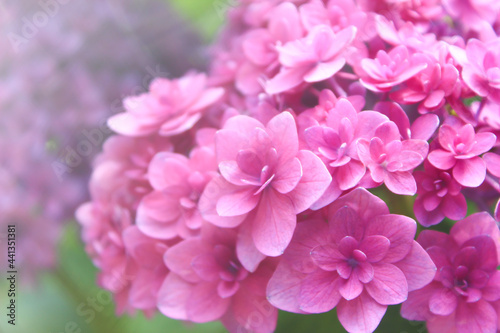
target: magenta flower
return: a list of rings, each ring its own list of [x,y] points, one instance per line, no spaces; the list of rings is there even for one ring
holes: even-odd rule
[[[436,264],[438,271],[432,282],[423,288],[409,293],[408,300],[402,305],[401,315],[410,320],[426,320],[429,333],[440,332],[455,332],[459,333],[480,332],[497,332],[498,328],[500,289],[500,273],[497,269],[500,250],[500,232],[493,218],[486,212],[474,214],[461,221],[457,222],[452,228],[449,235],[440,232],[429,230],[424,231],[418,236],[418,241],[426,250]]]
[[[189,159],[179,154],[166,152],[157,154],[149,165],[148,178],[154,190],[143,198],[138,208],[137,215],[137,224],[140,230],[150,237],[161,239],[171,239],[177,237],[188,238],[197,232],[204,221],[198,209],[198,201],[206,185],[216,173],[217,165],[214,152],[209,147],[197,147],[191,153]]]
[[[428,145],[426,141],[415,139],[410,139],[402,141],[398,128],[394,122],[387,121],[377,127],[373,138],[369,140],[363,138],[358,140],[357,147],[360,160],[367,166],[370,171],[371,178],[377,183],[384,183],[389,190],[397,194],[406,195],[414,195],[417,191],[415,180],[411,171],[421,163],[422,163],[427,155]]]
[[[239,261],[236,255],[235,245],[237,234],[235,230],[219,229],[209,226],[202,231],[202,237],[185,240],[170,248],[165,255],[165,262],[171,271],[164,281],[159,294],[158,307],[160,311],[168,317],[201,323],[220,319],[230,332],[260,332],[265,333],[274,331],[277,319],[277,309],[271,306],[266,299],[265,289],[274,267],[268,262],[263,262],[256,271],[252,273],[246,270]]]
[[[297,130],[293,116],[286,111],[272,118],[266,126],[254,119],[247,116],[236,116],[228,120],[223,129],[216,133],[216,150],[219,167],[222,176],[216,177],[208,184],[200,200],[200,210],[205,219],[220,227],[232,228],[244,223],[251,227],[244,233],[252,239],[248,243],[255,246],[263,255],[276,256],[282,254],[292,237],[296,223],[296,214],[308,209],[324,192],[331,181],[331,176],[322,161],[310,151],[299,150]],[[242,262],[250,258],[239,258]],[[244,246],[241,241],[238,246]]]
[[[494,40],[486,43],[473,39],[468,42],[466,49],[467,60],[463,65],[462,77],[465,83],[476,93],[480,96],[490,99],[496,103],[500,103],[500,38]]]
[[[304,137],[311,150],[323,160],[332,175],[332,182],[323,195],[311,208],[318,209],[327,205],[337,198],[343,191],[355,187],[365,174],[366,169],[365,166],[359,159],[356,147],[356,141],[360,138],[371,139],[375,133],[377,126],[384,122],[388,121],[388,118],[377,112],[371,111],[365,111],[357,113],[352,104],[347,99],[341,98],[336,102],[335,106],[328,111],[328,115],[326,119],[326,126],[314,126],[306,129],[304,133]]]
[[[478,155],[486,152],[491,149],[496,140],[496,136],[492,133],[486,132],[475,133],[473,126],[469,124],[462,125],[458,124],[443,124],[440,129],[438,138],[441,148],[435,149],[429,153],[428,159],[437,169],[446,170],[453,168],[452,172],[453,176],[458,183],[464,186],[471,187],[477,187],[484,181],[486,174],[486,163]]]
[[[364,58],[361,62],[360,67],[356,68],[361,78],[360,81],[366,88],[376,92],[382,92],[389,91],[395,86],[411,78],[426,68],[427,66],[424,56],[418,53],[410,55],[407,49],[403,44],[394,48],[388,53],[382,50],[379,51],[375,59]]]
[[[219,100],[225,92],[222,88],[207,88],[206,75],[191,72],[176,80],[170,80],[163,78],[157,78],[151,82],[149,92],[133,97],[129,97],[124,100],[124,106],[127,112],[113,116],[108,121],[109,126],[115,131],[121,134],[131,136],[143,136],[155,133],[165,136],[172,136],[183,132],[191,128],[201,117],[204,110]]]
[[[391,99],[402,104],[408,104],[419,103],[419,113],[425,113],[440,109],[445,103],[445,97],[449,96],[454,92],[459,76],[458,70],[451,64],[441,64],[430,56],[426,56],[427,67],[419,73],[410,79],[406,81],[406,87],[390,94]]]
[[[414,172],[414,176],[417,183],[417,197],[414,204],[414,212],[419,223],[426,227],[437,224],[442,221],[444,217],[454,220],[458,220],[465,217],[467,210],[467,203],[465,198],[461,191],[462,188],[452,176],[449,172],[444,171],[434,168],[429,162],[424,163],[425,168],[425,172],[421,171]]]
[[[334,33],[331,27],[326,25],[318,25],[304,38],[286,43],[283,47],[278,47],[280,64],[283,66],[280,72],[266,83],[266,92],[269,94],[275,94],[283,92],[293,88],[304,82],[317,82],[325,80],[331,77],[343,68],[346,60],[342,53],[346,48],[354,39],[356,32],[356,28],[352,26],[346,28],[336,33]]]
[[[405,216],[390,214],[384,202],[364,189],[358,188],[334,202],[329,208],[329,223],[318,220],[308,220],[299,224],[293,240],[283,257],[268,285],[267,292],[269,301],[278,308],[291,312],[306,313],[317,313],[329,311],[335,307],[340,321],[349,332],[373,332],[385,313],[387,305],[398,304],[406,300],[408,292],[423,287],[431,281],[435,274],[435,267],[430,258],[415,240],[416,222]]]

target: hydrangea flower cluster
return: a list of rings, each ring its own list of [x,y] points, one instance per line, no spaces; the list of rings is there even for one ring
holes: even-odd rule
[[[276,328],[277,309],[302,314],[328,312],[335,308],[341,324],[350,332],[374,332],[389,305],[402,304],[401,316],[411,320],[425,320],[430,332],[496,332],[500,327],[500,280],[497,273],[500,257],[499,204],[492,210],[500,195],[500,156],[498,152],[500,127],[500,8],[494,0],[479,1],[245,0],[228,12],[228,24],[213,48],[209,73],[190,72],[177,79],[156,78],[147,92],[124,100],[124,112],[109,118],[109,126],[119,134],[109,140],[97,163],[91,182],[92,200],[77,211],[88,250],[101,270],[100,285],[114,292],[119,309],[142,310],[151,315],[156,309],[168,317],[200,323],[219,319],[230,332],[271,332]],[[449,234],[428,229],[419,234],[414,216],[422,228],[455,223]],[[404,215],[392,214],[390,209],[413,202]],[[465,217],[473,202],[480,212]]]
[[[23,282],[34,282],[38,270],[55,267],[57,261],[56,246],[64,224],[73,219],[76,207],[88,197],[87,184],[91,168],[90,158],[98,154],[104,140],[111,132],[105,124],[108,117],[115,112],[123,96],[148,87],[144,80],[168,71],[180,73],[189,65],[179,56],[194,49],[198,45],[196,35],[188,30],[165,33],[165,18],[173,18],[174,14],[160,1],[130,1],[122,5],[114,2],[88,1],[83,3],[56,1],[14,1],[2,3],[0,10],[0,36],[2,88],[0,92],[0,187],[4,194],[0,202],[0,244],[5,250],[7,225],[15,224],[17,233],[17,247],[16,260]],[[145,47],[143,40],[157,40],[152,47]],[[181,21],[171,20],[173,26],[182,27]],[[178,47],[171,49],[163,40],[169,41]],[[2,260],[0,264],[3,272],[7,261]],[[49,17],[43,25],[42,17]]]

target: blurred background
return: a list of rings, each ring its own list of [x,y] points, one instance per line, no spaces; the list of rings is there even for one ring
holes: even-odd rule
[[[0,192],[0,277],[0,332],[46,333],[226,332],[220,323],[197,325],[168,319],[159,313],[148,319],[140,312],[133,316],[115,316],[115,308],[110,294],[96,286],[97,270],[85,252],[80,236],[80,229],[74,218],[74,209],[88,199],[87,185],[93,157],[100,152],[103,140],[112,133],[104,123],[109,116],[120,111],[123,97],[147,91],[149,83],[156,76],[175,78],[192,68],[202,70],[207,66],[208,51],[207,47],[223,24],[225,12],[237,4],[237,0],[64,0],[18,1],[0,0]],[[277,332],[344,332],[334,312],[307,316],[280,313]],[[18,268],[16,326],[7,325],[6,237],[8,224],[16,224],[16,264]],[[425,324],[405,321],[399,315],[399,306],[390,309],[376,332],[425,332]]]

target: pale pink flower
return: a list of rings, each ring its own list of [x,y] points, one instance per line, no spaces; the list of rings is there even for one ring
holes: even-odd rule
[[[412,170],[424,161],[428,151],[428,145],[426,141],[415,139],[409,139],[402,141],[398,128],[395,123],[388,121],[378,126],[375,131],[374,137],[369,140],[363,138],[358,140],[357,145],[357,149],[360,160],[365,164],[370,171],[370,175],[374,182],[379,183],[384,183],[389,190],[397,194],[406,195],[411,195],[415,194],[417,189],[415,181],[412,174]]]
[[[271,303],[282,310],[301,313],[315,313],[326,312],[336,307],[340,322],[350,332],[373,332],[386,312],[387,305],[398,304],[406,300],[408,292],[423,287],[431,281],[435,274],[435,267],[428,255],[414,239],[416,228],[416,222],[405,216],[391,214],[383,201],[362,188],[358,188],[334,202],[329,208],[329,220],[327,224],[322,220],[307,220],[299,224],[293,239],[269,283],[267,290],[268,298]]]
[[[462,77],[465,83],[476,93],[480,96],[490,99],[496,103],[500,103],[500,37],[487,43],[474,39],[470,40],[467,44],[466,51],[467,60],[463,65]]]
[[[164,78],[157,78],[150,83],[149,91],[138,96],[128,97],[124,100],[124,106],[127,112],[113,116],[108,121],[109,126],[118,133],[130,136],[144,136],[157,133],[163,136],[171,136],[182,133],[189,129],[202,117],[203,111],[219,100],[225,92],[222,88],[208,88],[205,74],[191,72],[178,79],[172,80]]]
[[[355,68],[361,78],[360,81],[366,88],[376,92],[382,92],[389,91],[394,87],[416,75],[427,67],[423,54],[417,53],[410,55],[407,48],[403,45],[399,45],[387,53],[382,50],[378,51],[375,59],[366,58],[361,61],[361,65]]]
[[[453,168],[452,173],[457,182],[464,186],[471,187],[477,187],[484,181],[486,174],[486,164],[483,159],[478,156],[490,150],[497,139],[493,133],[485,132],[475,133],[473,126],[469,124],[462,125],[455,123],[453,124],[444,124],[440,127],[438,138],[441,148],[435,149],[429,153],[428,159],[437,169],[446,170]]]
[[[500,178],[500,155],[499,155],[495,153],[487,153],[483,155],[483,158],[486,163],[487,170],[493,175],[496,177]]]
[[[216,173],[217,165],[214,151],[207,147],[198,147],[193,150],[188,158],[180,154],[165,152],[157,154],[150,163],[148,173],[148,178],[154,190],[143,198],[137,210],[137,224],[140,230],[150,237],[161,239],[171,239],[177,237],[187,238],[197,233],[204,221],[198,209],[198,201],[206,185]]]
[[[342,98],[329,110],[326,120],[325,126],[314,126],[306,129],[304,133],[304,137],[310,149],[324,161],[332,176],[332,182],[321,198],[310,208],[314,209],[318,209],[327,205],[333,201],[344,191],[356,186],[365,174],[366,169],[364,164],[359,159],[356,147],[356,141],[360,138],[371,139],[375,133],[375,129],[382,123],[387,121],[388,119],[378,112],[370,111],[365,111],[358,113],[347,99]]]
[[[454,332],[460,333],[479,332],[497,332],[499,312],[498,301],[500,297],[500,273],[497,269],[499,264],[500,244],[500,232],[493,218],[486,212],[474,214],[461,221],[457,222],[452,228],[449,235],[438,231],[426,230],[419,235],[418,241],[428,253],[436,265],[438,270],[432,282],[423,288],[409,293],[408,299],[402,306],[400,315],[410,320],[426,320],[429,333]]]
[[[318,25],[304,38],[286,43],[283,47],[278,47],[279,54],[279,58],[282,68],[280,72],[266,83],[266,92],[270,94],[275,94],[283,92],[293,88],[304,82],[317,82],[325,80],[331,77],[343,68],[346,62],[343,52],[346,48],[354,39],[356,32],[356,28],[352,26],[346,28],[336,33],[334,33],[331,27],[326,25]]]
[[[237,237],[237,230],[216,228],[210,225],[202,230],[202,236],[185,240],[170,248],[165,255],[165,262],[171,271],[164,281],[159,294],[158,307],[161,312],[171,318],[186,320],[201,323],[220,319],[230,332],[255,332],[270,333],[276,328],[277,310],[267,302],[265,292],[268,281],[275,267],[269,262],[262,262],[256,271],[252,273],[245,269],[237,258],[235,245]],[[254,319],[258,316],[259,320]]]
[[[435,168],[429,162],[424,163],[425,171],[418,171],[413,174],[417,183],[417,197],[414,204],[414,212],[419,223],[426,227],[437,224],[446,217],[456,221],[465,217],[467,210],[467,203],[465,198],[461,191],[462,187],[453,177],[449,172],[443,171]]]
[[[397,102],[404,104],[408,104],[419,103],[419,112],[424,113],[431,112],[444,106],[447,97],[455,91],[455,87],[458,83],[459,73],[455,66],[451,64],[441,64],[430,56],[425,56],[427,67],[409,80],[405,82],[405,87],[395,92],[391,93],[390,97]]]
[[[244,223],[250,228],[244,232],[249,242],[239,242],[238,246],[246,247],[255,245],[262,254],[270,256],[277,256],[283,253],[291,238],[295,229],[297,214],[307,209],[320,197],[331,182],[331,177],[323,162],[309,150],[299,150],[297,130],[293,116],[288,112],[283,112],[272,118],[266,126],[254,119],[246,116],[236,116],[228,120],[223,129],[216,133],[216,152],[221,176],[215,177],[207,186],[200,200],[199,206],[202,214],[205,219],[220,227],[231,228]],[[249,255],[238,258],[246,265]]]

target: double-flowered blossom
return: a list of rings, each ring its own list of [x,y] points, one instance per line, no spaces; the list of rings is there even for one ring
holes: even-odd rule
[[[264,255],[275,256],[282,254],[292,237],[296,224],[296,214],[308,209],[324,192],[331,182],[331,176],[322,161],[309,150],[300,150],[295,120],[289,112],[284,112],[272,118],[266,126],[253,118],[246,116],[236,116],[229,119],[221,130],[217,131],[215,146],[218,164],[221,175],[215,177],[207,186],[200,200],[200,211],[206,220],[220,227],[233,228],[245,223],[249,227],[247,231],[253,242],[238,242],[241,247],[253,246]],[[249,258],[239,258],[243,263]],[[248,268],[255,264],[248,263]]]
[[[455,332],[459,333],[478,332],[497,332],[500,313],[500,273],[497,269],[500,256],[500,232],[494,219],[486,212],[474,214],[456,223],[452,228],[449,235],[441,232],[430,230],[423,231],[417,239],[419,243],[427,252],[437,266],[437,272],[432,282],[423,288],[409,293],[408,299],[403,305],[401,311],[402,316],[411,320],[426,320],[429,333],[440,332]]]
[[[414,212],[418,221],[424,226],[434,225],[442,221],[444,217],[454,220],[458,220],[464,218],[467,210],[467,203],[465,198],[461,191],[462,187],[453,177],[449,172],[437,169],[427,162],[425,165],[425,172],[421,171],[415,172],[415,178],[417,182],[417,196],[414,206]]]
[[[168,249],[164,257],[165,263],[171,271],[165,280],[160,290],[158,305],[160,311],[171,318],[187,320],[195,322],[206,322],[220,319],[225,326],[232,332],[257,332],[262,333],[271,332],[275,329],[277,318],[277,309],[270,305],[266,298],[266,285],[274,269],[274,263],[266,261],[261,263],[256,271],[250,272],[243,266],[237,257],[236,250],[237,232],[233,229],[222,229],[209,225],[205,225],[200,237],[185,240]]]
[[[335,200],[344,191],[354,187],[359,183],[365,174],[366,170],[365,166],[360,160],[357,150],[357,140],[363,138],[368,140],[373,138],[375,134],[375,129],[384,122],[388,121],[388,118],[379,112],[369,111],[357,112],[348,100],[342,98],[336,102],[335,106],[330,109],[326,118],[326,123],[322,126],[318,125],[307,128],[304,132],[304,138],[310,149],[324,161],[332,175],[332,182],[323,195],[311,208],[316,209],[321,208]]]
[[[204,221],[198,209],[198,201],[206,185],[216,173],[217,166],[213,149],[208,146],[199,146],[191,151],[189,158],[181,154],[170,152],[162,152],[157,154],[149,164],[148,177],[150,183],[154,190],[143,198],[137,210],[137,224],[140,230],[151,237],[161,239],[171,239],[177,237],[187,238],[197,233]]]
[[[429,256],[415,240],[416,222],[405,216],[390,214],[386,204],[379,198],[360,188],[353,191],[337,200],[329,206],[328,222],[318,219],[307,220],[300,223],[294,236],[267,288],[268,298],[272,304],[283,310],[301,313],[318,313],[328,311],[336,307],[340,322],[350,332],[371,332],[375,330],[389,305],[401,303],[407,299],[408,292],[422,287],[431,281],[435,274],[435,267]]]
[[[192,72],[178,79],[171,80],[164,78],[157,78],[150,84],[149,92],[137,96],[129,97],[124,100],[124,105],[126,112],[114,116],[109,119],[109,124],[112,129],[123,135],[136,136],[144,136],[156,133],[165,136],[172,136],[188,130],[202,117],[202,112],[219,100],[225,92],[222,88],[208,88],[206,74]]]
[[[376,129],[374,135],[370,140],[366,139],[359,139],[357,147],[360,160],[365,164],[370,171],[370,176],[375,183],[384,183],[389,190],[397,194],[406,195],[412,195],[416,193],[416,183],[411,171],[416,167],[423,162],[427,155],[428,149],[428,145],[426,141],[417,139],[409,139],[401,141],[401,136],[397,126],[394,122],[388,121],[379,125]]]
[[[454,118],[449,118],[451,121],[442,125],[439,130],[438,140],[441,148],[436,149],[430,152],[428,159],[430,163],[439,169],[444,170],[452,169],[452,173],[455,180],[463,186],[476,187],[482,184],[486,175],[486,164],[482,158],[478,156],[490,150],[496,142],[496,136],[489,132],[483,132],[475,133],[474,127],[470,124],[463,124],[459,122]]]

